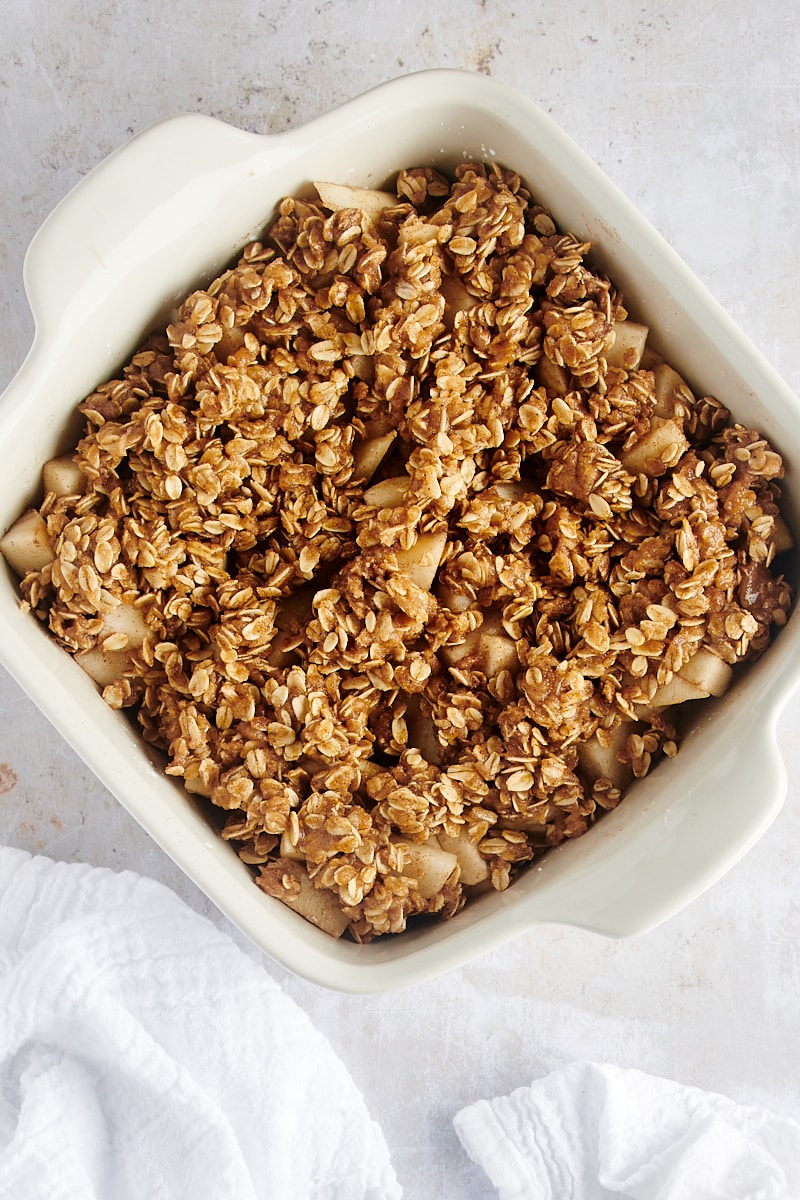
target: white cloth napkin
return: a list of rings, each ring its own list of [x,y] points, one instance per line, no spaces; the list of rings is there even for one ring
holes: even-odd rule
[[[59,863],[0,847],[0,1196],[16,1200],[401,1200],[402,1194],[389,1160],[387,1146],[347,1071],[295,1003],[225,935],[160,885],[133,874]],[[455,1116],[455,1127],[467,1151],[506,1200],[800,1200],[800,1124],[672,1081],[602,1064],[574,1063],[506,1096],[470,1105]]]
[[[502,1098],[480,1101],[460,1111],[455,1118],[456,1131],[472,1159],[483,1167],[503,1200],[712,1200],[798,1200],[800,1196],[800,1126],[793,1120],[736,1104],[728,1098],[635,1071],[602,1064],[576,1062]]]
[[[57,863],[10,849],[0,849],[0,1196],[21,1200],[156,1200],[395,1200],[401,1195],[384,1140],[348,1073],[299,1008],[235,944],[161,885],[128,873]]]

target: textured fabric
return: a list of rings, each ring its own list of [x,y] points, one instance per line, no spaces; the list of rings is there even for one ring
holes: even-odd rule
[[[134,875],[54,862],[0,848],[0,1196],[30,1200],[285,1200],[395,1200],[401,1196],[384,1140],[344,1067],[298,1007],[234,943],[160,885]],[[454,1122],[461,1141],[504,1200],[799,1200],[800,1196],[800,1125],[715,1095],[635,1071],[577,1062],[505,1097],[481,1101],[459,1112]]]
[[[0,1196],[36,1200],[183,1200],[284,1200],[393,1200],[400,1195],[384,1139],[344,1067],[298,1007],[231,941],[162,886],[132,874],[59,863],[0,848]]]
[[[483,1167],[502,1200],[727,1200],[797,1200],[800,1195],[800,1124],[754,1108],[739,1106],[727,1098],[634,1071],[596,1063],[574,1063],[506,1096],[491,1101],[483,1100],[460,1111],[454,1119],[458,1135],[473,1160]]]

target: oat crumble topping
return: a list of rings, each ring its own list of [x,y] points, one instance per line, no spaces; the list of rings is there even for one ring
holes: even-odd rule
[[[467,162],[449,179],[426,167],[400,171],[395,194],[375,209],[285,198],[267,232],[222,276],[187,298],[164,334],[150,336],[121,373],[81,404],[86,429],[74,455],[81,486],[47,491],[41,510],[51,555],[21,583],[26,604],[103,684],[106,703],[135,712],[145,738],[167,756],[167,771],[225,813],[222,831],[265,889],[328,929],[362,941],[402,930],[418,913],[450,918],[481,889],[505,889],[524,865],[587,828],[680,740],[677,703],[724,689],[731,666],[759,654],[790,612],[790,588],[771,563],[789,543],[779,511],[781,459],[759,433],[736,424],[718,400],[696,396],[653,351],[636,349],[620,292],[590,266],[590,246],[559,230],[514,172]]]

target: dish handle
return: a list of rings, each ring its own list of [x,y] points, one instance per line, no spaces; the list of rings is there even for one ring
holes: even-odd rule
[[[148,246],[147,259],[152,261],[169,240],[184,231],[189,235],[194,221],[206,215],[231,167],[241,166],[243,174],[258,150],[271,149],[280,139],[244,131],[202,114],[186,114],[161,121],[138,134],[85,175],[47,217],[29,246],[24,265],[25,286],[39,336],[63,326],[73,300],[80,295],[82,308],[97,302],[142,261],[142,245]]]
[[[638,784],[636,797],[630,796],[591,831],[592,845],[586,844],[586,869],[575,870],[571,858],[556,851],[545,865],[537,892],[536,921],[569,925],[616,939],[636,936],[650,931],[683,909],[710,888],[750,850],[778,816],[787,794],[787,772],[777,743],[776,724],[782,704],[761,711],[742,705],[732,721],[724,753],[709,754],[700,735],[675,761],[663,764],[665,772],[676,767],[675,779],[660,779],[658,771]],[[680,799],[673,803],[669,797],[677,791]],[[565,847],[574,852],[584,848],[577,845]]]

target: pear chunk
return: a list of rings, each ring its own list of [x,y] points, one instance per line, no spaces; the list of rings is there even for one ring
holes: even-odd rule
[[[415,542],[409,549],[396,550],[395,555],[399,570],[413,580],[420,588],[430,591],[443,554],[447,539],[447,529],[437,532],[420,534]]]
[[[128,639],[128,644],[130,648],[141,646],[148,632],[147,625],[140,609],[132,604],[122,603],[103,616],[103,626],[101,638],[106,638],[113,634],[124,634]]]
[[[298,633],[279,630],[273,638],[266,652],[266,660],[272,667],[283,668],[293,665],[297,660],[295,651],[301,639]]]
[[[98,645],[89,650],[81,652],[75,655],[75,661],[101,688],[105,688],[123,675],[129,664],[129,656],[126,650],[109,651]]]
[[[316,180],[314,184],[322,205],[332,211],[351,209],[361,210],[373,223],[378,219],[382,211],[398,204],[398,198],[391,192],[350,186]]]
[[[234,324],[229,328],[225,328],[220,338],[215,345],[214,352],[217,359],[220,363],[227,363],[228,359],[235,354],[244,344],[246,331],[242,326]]]
[[[393,431],[384,435],[368,438],[353,447],[354,467],[351,479],[369,481],[384,458],[396,436],[397,432]]]
[[[42,473],[45,493],[52,493],[57,496],[78,495],[83,494],[86,482],[85,477],[71,455],[67,455],[52,459],[45,463]]]
[[[397,507],[404,503],[410,483],[410,479],[408,475],[388,478],[370,486],[364,493],[364,501],[368,504],[381,508],[390,508]]]
[[[449,608],[451,612],[457,613],[461,613],[469,609],[473,602],[472,598],[464,592],[458,592],[448,585],[441,582],[437,584],[436,593],[437,598],[441,604]]]
[[[75,654],[75,662],[103,689],[121,676],[129,666],[131,650],[139,648],[143,644],[147,631],[147,626],[141,611],[133,605],[123,603],[104,615],[102,628],[97,643],[92,649]],[[113,639],[110,645],[104,645],[109,639]]]
[[[409,695],[407,702],[405,718],[408,735],[408,747],[417,749],[426,761],[437,765],[442,762],[442,748],[436,735],[436,728],[431,717],[425,717],[422,712],[418,695]]]
[[[455,855],[460,867],[460,882],[467,887],[471,887],[483,882],[489,878],[489,866],[474,843],[465,834],[457,837],[453,837],[444,833],[439,833],[437,839],[442,850]]]
[[[613,326],[614,336],[613,344],[607,349],[605,357],[608,365],[623,368],[629,371],[638,370],[645,347],[649,331],[647,326],[627,320],[622,322],[615,322]]]
[[[701,646],[670,681],[658,688],[650,702],[651,706],[658,709],[692,700],[703,699],[713,696],[718,697],[724,694],[730,684],[733,674],[733,668],[722,660],[710,650]]]
[[[211,794],[211,788],[203,782],[199,775],[189,778],[184,776],[183,783],[185,790],[193,794],[209,798]]]
[[[370,383],[374,381],[375,365],[374,356],[366,354],[354,354],[349,360],[352,365],[353,373],[357,379]]]
[[[340,938],[349,924],[349,919],[339,905],[338,896],[329,890],[316,888],[304,866],[294,860],[280,859],[261,867],[257,883],[267,894],[281,901],[288,907],[334,938]],[[284,877],[294,882],[294,887],[286,888],[283,883]]]
[[[275,615],[275,625],[279,630],[292,631],[299,627],[304,627],[311,618],[316,587],[313,583],[302,585],[288,596],[282,599]]]
[[[419,844],[410,842],[406,843],[406,859],[402,874],[416,881],[418,891],[423,899],[430,899],[439,893],[459,866],[457,856],[442,849],[432,840]]]
[[[621,461],[626,470],[635,475],[643,474],[651,476],[657,476],[664,473],[667,468],[675,466],[688,447],[688,442],[680,426],[670,419],[654,417],[649,430],[640,438],[622,452]]]
[[[733,676],[733,668],[708,649],[701,646],[679,672],[680,677],[701,689],[707,694],[713,696],[721,696],[727,689]]]
[[[515,673],[519,667],[519,660],[516,643],[505,631],[500,612],[488,611],[484,616],[483,623],[469,634],[462,643],[444,646],[440,652],[441,657],[448,666],[461,666],[482,671],[488,679],[494,679],[503,669]]]
[[[300,862],[304,861],[302,854],[292,842],[288,832],[284,832],[281,837],[280,846],[280,854],[281,858]]]
[[[556,363],[543,353],[537,367],[537,380],[540,386],[544,387],[549,396],[564,397],[571,389],[571,377],[566,368]]]
[[[774,518],[774,538],[775,552],[777,555],[793,548],[795,544],[794,538],[788,525],[782,516],[779,515]]]
[[[608,745],[602,744],[596,734],[578,746],[578,756],[581,769],[593,781],[602,778],[608,778],[613,785],[621,790],[625,788],[633,777],[633,771],[629,764],[620,762],[618,755],[625,747],[628,736],[642,728],[638,722],[624,720],[614,730]]]
[[[669,681],[658,688],[650,700],[650,706],[654,709],[660,709],[694,700],[707,698],[710,693],[695,683],[679,674],[675,674]]]
[[[460,277],[452,275],[443,275],[440,287],[441,292],[445,300],[445,306],[443,320],[446,328],[451,331],[454,327],[457,315],[461,312],[467,312],[473,309],[480,303],[479,299],[467,290]]]
[[[656,416],[664,418],[670,418],[674,415],[677,404],[690,405],[694,400],[693,394],[681,376],[667,363],[663,361],[655,366],[653,372],[654,377],[655,405],[653,410]]]
[[[494,485],[494,490],[501,499],[510,502],[518,502],[523,500],[533,494],[533,485],[521,480],[514,481],[501,481]]]
[[[36,510],[30,509],[16,521],[0,540],[0,550],[13,570],[22,578],[31,572],[40,570],[53,561],[54,556],[45,521]]]
[[[313,583],[302,586],[282,600],[275,616],[275,625],[278,632],[273,636],[266,653],[267,661],[273,666],[280,668],[292,665],[296,660],[295,650],[301,639],[302,632],[313,616],[313,600],[317,589]]]

